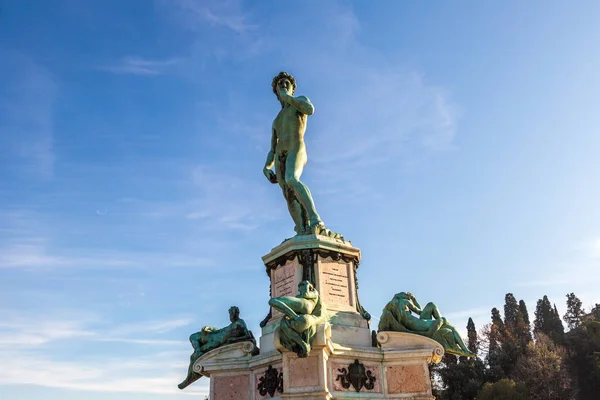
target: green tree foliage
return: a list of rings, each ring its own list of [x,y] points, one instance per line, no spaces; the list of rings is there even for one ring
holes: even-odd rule
[[[519,343],[519,346],[522,352],[524,352],[528,344],[532,341],[530,321],[528,312],[527,307],[524,301],[520,299],[519,304],[519,323],[517,327],[516,326]]]
[[[520,316],[518,302],[512,293],[505,294],[504,317],[504,328],[501,337],[501,356],[498,361],[505,376],[510,377],[517,360],[523,352],[520,347],[520,340],[519,336],[523,322]]]
[[[600,321],[600,304],[598,303],[596,303],[594,307],[592,309],[590,313],[590,314],[587,315],[588,318],[586,319],[591,320]]]
[[[568,355],[567,359],[571,370],[573,371],[573,378],[577,384],[580,400],[593,400],[598,399],[600,391],[600,322],[591,320],[583,323],[579,326],[571,330],[566,334],[565,343]]]
[[[528,397],[531,400],[565,400],[574,399],[574,392],[572,382],[566,366],[566,353],[564,349],[547,336],[542,333],[537,333],[535,342],[529,343],[525,356],[521,357],[515,367],[515,378],[518,383],[522,383],[527,389]]]
[[[555,305],[553,308],[546,294],[543,299],[539,299],[537,303],[535,312],[534,329],[534,334],[543,334],[548,336],[556,343],[563,343],[564,339],[564,328]]]
[[[504,316],[504,323],[506,327],[511,327],[515,326],[518,322],[519,316],[519,305],[516,299],[512,293],[508,293],[505,295]]]
[[[516,384],[512,379],[503,379],[494,383],[486,383],[477,396],[477,400],[527,400],[526,389],[523,385]]]
[[[570,330],[574,329],[580,326],[582,321],[582,317],[586,314],[582,307],[582,303],[580,299],[573,293],[566,294],[567,300],[567,310],[563,318],[567,325]]]
[[[440,400],[474,400],[484,381],[484,373],[485,367],[483,361],[477,357],[476,359],[470,359],[463,357],[458,357],[446,354],[439,366],[435,369],[442,383],[442,388],[435,395]],[[470,350],[477,354],[478,352],[479,342],[476,329],[472,319],[470,317],[467,326],[468,337],[467,344]]]
[[[526,304],[523,300],[520,300],[519,303],[519,310],[523,319],[524,323],[528,326],[530,326],[530,321],[528,312]]]
[[[478,333],[471,318],[467,325],[467,345],[472,352],[485,355],[485,363],[480,359],[467,359],[446,355],[441,363],[433,368],[432,381],[436,388],[435,396],[440,400],[484,400],[488,399],[545,400],[598,400],[600,391],[600,304],[596,304],[588,314],[584,314],[579,301],[573,293],[567,296],[567,308],[575,310],[568,315],[579,316],[578,326],[573,327],[573,319],[564,319],[571,329],[565,334],[563,324],[556,307],[545,296],[537,302],[533,324],[536,340],[532,339],[530,321],[526,304],[523,300],[517,302],[515,296],[509,293],[505,296],[504,319],[498,308],[491,309],[491,324],[487,325]]]
[[[488,353],[486,357],[486,362],[489,367],[486,372],[486,381],[495,382],[506,377],[506,375],[502,366],[506,364],[504,363],[505,355],[502,349],[502,345],[504,341],[504,333],[505,331],[504,324],[499,311],[496,307],[491,310],[491,318],[492,322],[489,329],[488,338]]]
[[[468,319],[467,328],[467,335],[468,341],[467,346],[470,351],[475,354],[478,354],[479,350],[479,341],[477,331],[475,327],[475,325],[471,317]]]

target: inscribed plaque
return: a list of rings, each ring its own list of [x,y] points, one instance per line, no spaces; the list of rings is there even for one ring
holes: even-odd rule
[[[321,261],[319,264],[319,291],[322,299],[331,309],[349,310],[353,310],[354,304],[350,272],[350,265],[342,262],[328,261]]]
[[[283,265],[278,267],[272,272],[271,283],[271,297],[273,298],[281,296],[296,296],[298,293],[298,288],[299,280],[298,271],[299,263],[297,257]],[[283,315],[278,311],[272,308],[273,316],[276,317]]]

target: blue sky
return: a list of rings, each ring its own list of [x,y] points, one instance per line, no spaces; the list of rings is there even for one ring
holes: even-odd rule
[[[501,307],[507,291],[527,302],[532,318],[536,300],[545,294],[562,309],[567,292],[575,291],[587,306],[600,301],[600,112],[599,2],[516,2],[381,2],[307,1],[297,4],[267,1],[172,0],[144,1],[0,1],[0,360],[0,396],[4,399],[168,399],[207,392],[207,379],[181,393],[175,386],[184,378],[190,347],[186,337],[204,325],[227,325],[229,305],[240,305],[241,315],[256,334],[267,309],[269,284],[260,257],[294,232],[279,189],[267,182],[261,171],[269,147],[271,123],[279,107],[270,87],[272,77],[284,69],[298,78],[297,94],[307,95],[316,106],[306,136],[309,158],[303,177],[326,224],[362,249],[363,257],[359,273],[361,303],[376,317],[395,292],[411,290],[421,302],[435,301],[454,324],[462,329],[471,315],[479,326],[488,322],[491,307]]]

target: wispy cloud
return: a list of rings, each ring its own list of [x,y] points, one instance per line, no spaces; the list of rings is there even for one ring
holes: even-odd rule
[[[242,33],[257,28],[256,24],[249,22],[249,17],[244,11],[242,5],[242,1],[238,0],[161,0],[160,3],[173,7],[181,11],[180,16],[184,16],[183,20],[187,21],[188,27],[192,29],[200,23],[206,23],[211,25],[224,27],[238,33]]]
[[[7,268],[14,268],[32,270],[45,270],[57,268],[77,267],[78,269],[87,268],[147,268],[154,265],[174,267],[203,266],[211,263],[209,258],[191,255],[183,255],[176,252],[136,252],[110,249],[106,250],[79,248],[69,248],[53,245],[50,240],[43,238],[26,238],[18,240],[11,240],[0,244],[0,269]]]
[[[271,189],[268,185],[261,185],[261,181],[250,181],[228,174],[219,172],[200,164],[193,170],[192,181],[199,191],[193,203],[194,207],[187,215],[188,219],[203,220],[214,229],[220,229],[250,231],[258,228],[262,222],[273,219],[273,211],[268,205],[273,197],[266,195],[266,190]],[[244,201],[239,201],[241,197]]]
[[[163,60],[151,60],[132,56],[128,56],[115,63],[97,67],[97,69],[117,74],[128,74],[146,76],[153,76],[165,74],[169,69],[177,65],[180,61],[180,59],[174,58]]]
[[[0,357],[4,362],[0,377],[0,384],[26,384],[91,391],[112,392],[177,393],[176,384],[183,379],[187,365],[189,345],[186,341],[170,340],[167,334],[177,328],[187,326],[192,319],[182,318],[138,322],[119,325],[93,314],[55,311],[56,317],[50,317],[45,314],[25,317],[12,311],[0,310]],[[58,351],[65,342],[72,348],[93,348],[102,343],[113,347],[109,353],[90,351],[69,356]],[[190,392],[202,394],[207,393],[207,382],[199,382]],[[121,344],[136,345],[133,349],[130,345],[126,352],[119,352]],[[35,373],[31,373],[31,365],[36,365]],[[170,350],[164,351],[166,345]],[[135,349],[140,349],[132,354]]]
[[[176,386],[185,376],[187,365],[186,359],[188,354],[181,352],[167,354],[163,353],[151,353],[145,356],[138,357],[133,361],[126,357],[109,360],[96,360],[88,362],[76,361],[64,361],[56,360],[44,355],[5,352],[2,356],[5,361],[0,372],[0,384],[25,384],[87,391],[104,392],[121,392],[167,394],[176,394],[179,390]],[[186,394],[193,394],[197,396],[208,394],[208,380],[201,380],[192,387],[186,390]],[[35,365],[35,373],[32,373],[32,365]]]
[[[56,157],[54,146],[54,104],[58,94],[59,86],[55,78],[48,70],[38,63],[20,54],[8,52],[1,52],[0,57],[4,62],[0,70],[6,84],[0,88],[0,131],[0,154],[5,153],[4,159],[5,167],[12,167],[9,163],[13,162],[18,169],[39,177],[47,179],[53,177]]]

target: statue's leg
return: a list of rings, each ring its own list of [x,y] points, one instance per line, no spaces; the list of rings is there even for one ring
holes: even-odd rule
[[[422,312],[420,316],[421,319],[440,319],[441,315],[438,308],[434,303],[430,302],[425,307],[422,311]]]
[[[460,335],[455,328],[451,325],[447,325],[451,330],[454,336],[454,338],[456,342],[461,349],[468,354],[472,354],[468,348],[463,341]]]
[[[196,350],[190,357],[190,361],[188,369],[188,373],[185,379],[178,386],[179,389],[183,389],[188,386],[192,383],[199,379],[202,376],[194,371],[193,370],[193,365],[195,361],[199,358],[197,354]]]
[[[284,335],[284,342],[291,342],[295,344],[285,348],[287,348],[292,351],[296,351],[297,350],[292,348],[296,348],[300,351],[296,354],[301,358],[306,357],[310,351],[310,344],[304,341],[302,334],[296,331],[291,325],[293,321],[285,319],[280,322],[280,335]]]
[[[189,340],[194,350],[194,351],[198,351],[200,346],[199,341],[200,332],[196,332],[196,333],[190,335]]]
[[[287,157],[285,169],[285,183],[292,189],[295,196],[306,212],[309,224],[309,227],[314,227],[322,224],[321,219],[316,210],[312,196],[307,186],[300,181],[300,177],[307,160],[305,148],[301,148],[296,152],[290,152]]]
[[[279,304],[282,303],[298,315],[309,314],[313,311],[315,304],[305,299],[289,296],[280,296],[269,300],[269,305],[277,309],[281,312],[285,314],[287,310],[283,307],[279,307]]]
[[[297,234],[304,234],[306,222],[303,218],[301,205],[296,198],[294,192],[287,184],[284,178],[286,170],[286,157],[284,156],[280,161],[278,156],[275,163],[276,174],[278,177],[278,182],[281,188],[288,207],[288,210],[293,220],[295,225],[294,229]]]

